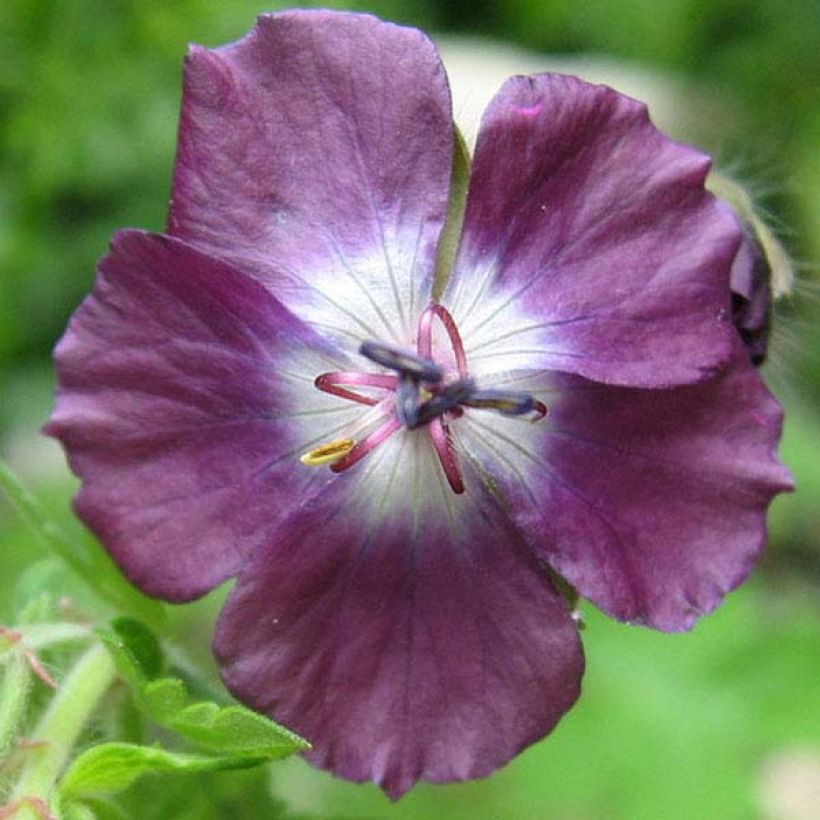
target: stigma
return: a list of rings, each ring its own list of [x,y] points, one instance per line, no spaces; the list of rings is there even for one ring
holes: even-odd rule
[[[547,406],[528,393],[482,388],[470,377],[466,353],[456,324],[450,313],[438,303],[431,303],[419,318],[415,352],[378,340],[364,340],[359,347],[359,354],[387,372],[327,372],[316,377],[314,385],[320,391],[370,407],[342,436],[302,455],[299,460],[306,466],[330,465],[331,470],[338,473],[348,469],[401,429],[428,434],[451,489],[457,494],[464,493],[464,483],[450,427],[467,412],[475,410],[496,412],[506,416],[530,416],[534,422],[547,416]],[[433,352],[433,322],[440,321],[446,334],[455,366],[447,367],[435,358]]]

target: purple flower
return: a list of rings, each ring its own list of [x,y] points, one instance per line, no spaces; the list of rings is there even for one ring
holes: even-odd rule
[[[659,134],[642,105],[609,89],[557,74],[511,78],[485,113],[473,163],[460,243],[452,266],[438,246],[444,224],[458,226],[457,200],[448,211],[456,146],[447,81],[435,48],[422,33],[353,14],[299,11],[263,16],[247,38],[218,50],[193,47],[186,62],[183,106],[168,235],[123,230],[100,265],[97,282],[58,346],[59,398],[48,432],[61,440],[82,483],[76,508],[137,587],[169,601],[189,601],[236,575],[237,581],[218,623],[214,647],[227,685],[239,699],[287,724],[313,741],[312,762],[354,781],[373,779],[395,798],[421,779],[443,782],[485,776],[550,730],[577,698],[584,662],[576,625],[556,575],[613,617],[671,631],[687,629],[747,576],[764,543],[766,507],[791,481],[776,456],[782,413],[754,368],[733,323],[729,276],[742,236],[732,212],[703,190],[708,158]]]

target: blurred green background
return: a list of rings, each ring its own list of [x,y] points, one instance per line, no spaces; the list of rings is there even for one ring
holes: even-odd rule
[[[459,86],[486,82],[489,47],[463,37],[503,40],[531,53],[494,51],[493,64],[513,72],[555,66],[627,83],[630,94],[648,97],[660,120],[679,138],[695,140],[756,193],[798,265],[797,292],[780,310],[767,377],[789,411],[783,454],[796,475],[799,491],[774,505],[770,548],[755,578],[688,636],[664,636],[611,623],[590,610],[585,638],[588,660],[585,695],[553,735],[486,782],[441,788],[423,786],[393,806],[376,789],[339,783],[295,760],[266,771],[202,779],[199,802],[176,803],[172,784],[150,780],[128,797],[127,817],[275,817],[286,811],[318,817],[457,818],[820,818],[820,321],[817,261],[820,257],[820,8],[819,0],[605,0],[583,3],[560,0],[384,1],[322,4],[367,11],[432,31],[457,58]],[[284,6],[236,0],[4,0],[0,14],[0,450],[70,529],[69,499],[74,486],[57,447],[36,432],[49,413],[53,383],[49,353],[74,307],[91,286],[95,261],[117,227],[163,228],[174,154],[182,56],[189,41],[217,45],[244,35],[258,12]],[[14,581],[41,549],[0,498],[0,622],[9,616]],[[204,658],[217,597],[174,612],[171,629],[190,654]]]

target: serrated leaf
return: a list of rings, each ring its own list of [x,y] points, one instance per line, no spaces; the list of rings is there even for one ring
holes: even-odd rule
[[[280,758],[308,749],[310,744],[294,733],[263,716],[240,705],[223,706],[210,701],[193,701],[181,679],[168,677],[149,680],[144,667],[137,659],[137,653],[143,652],[148,628],[141,625],[136,629],[133,624],[128,628],[117,632],[99,631],[100,636],[114,656],[115,662],[121,675],[131,687],[136,706],[155,723],[174,732],[192,743],[216,753],[252,755],[266,760]]]
[[[277,757],[308,749],[309,745],[297,735],[264,717],[241,706],[231,706],[221,707],[211,702],[199,702],[189,706],[173,717],[168,726],[189,740],[210,749],[230,752],[253,751],[263,751],[268,755]]]
[[[59,789],[61,802],[68,803],[84,795],[100,792],[116,792],[124,790],[145,774],[168,772],[203,772],[251,767],[266,761],[264,756],[245,754],[213,756],[171,752],[160,748],[113,742],[96,745],[80,755],[72,764],[62,779]]]
[[[192,702],[184,684],[179,678],[165,678],[147,682],[141,685],[138,702],[154,721],[164,726],[168,726],[175,716],[182,712]]]

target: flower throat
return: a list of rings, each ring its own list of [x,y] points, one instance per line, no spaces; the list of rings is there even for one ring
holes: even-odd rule
[[[303,455],[300,460],[309,467],[329,464],[331,470],[338,473],[348,469],[403,427],[409,430],[425,429],[428,433],[450,486],[455,493],[463,493],[464,485],[450,430],[450,424],[464,414],[466,408],[493,410],[507,416],[533,415],[533,422],[542,419],[547,413],[547,406],[528,393],[480,388],[469,375],[466,355],[459,331],[451,314],[440,304],[432,303],[421,313],[417,331],[417,351],[413,352],[380,341],[370,340],[363,342],[358,350],[361,355],[391,372],[383,373],[340,371],[320,374],[313,383],[319,390],[371,408],[340,437]],[[435,318],[440,321],[447,335],[455,362],[455,369],[442,367],[433,356],[433,325]],[[383,392],[378,398],[355,389],[368,388]]]

